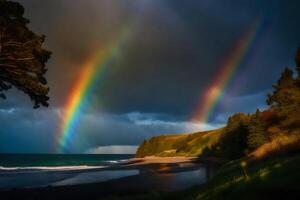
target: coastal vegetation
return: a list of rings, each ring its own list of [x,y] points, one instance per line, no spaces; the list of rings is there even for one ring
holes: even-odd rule
[[[270,107],[263,111],[258,110],[253,114],[237,113],[229,117],[226,127],[215,130],[190,134],[157,136],[143,142],[136,153],[136,157],[155,156],[186,156],[215,157],[224,158],[232,160],[241,158],[245,156],[251,157],[268,156],[263,154],[270,154],[278,152],[291,152],[299,150],[300,133],[300,50],[298,50],[296,58],[296,64],[297,76],[294,76],[293,71],[287,68],[285,69],[277,83],[273,86],[274,90],[272,94],[268,94],[267,102]]]
[[[161,156],[165,157],[172,156],[198,156],[202,154],[206,147],[210,148],[217,142],[224,133],[224,129],[218,129],[212,131],[200,132],[191,134],[159,136],[154,137],[149,140],[145,140],[141,146],[137,149],[136,157],[155,156]]]
[[[300,145],[300,48],[296,56],[296,69],[297,73],[295,76],[293,70],[286,68],[281,75],[277,83],[273,85],[274,91],[268,95],[267,100],[268,108],[263,111],[258,110],[253,114],[237,113],[229,117],[226,127],[216,130],[182,135],[160,136],[152,138],[141,145],[137,152],[137,157],[153,156],[198,156],[201,158],[216,158],[221,159],[225,162],[220,168],[214,177],[201,187],[195,187],[185,191],[171,194],[167,193],[161,193],[151,194],[141,197],[146,199],[241,199],[241,195],[246,199],[285,199],[293,197],[295,199],[300,196],[299,192],[300,188],[298,182],[300,175],[298,168],[300,161],[299,151]]]

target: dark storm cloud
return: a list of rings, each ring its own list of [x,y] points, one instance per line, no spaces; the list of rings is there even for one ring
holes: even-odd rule
[[[282,3],[282,1],[260,2],[262,1],[241,3],[237,1],[226,2],[214,1],[191,1],[185,2],[165,1],[155,4],[152,9],[145,14],[143,20],[143,25],[136,31],[134,40],[131,40],[121,57],[114,72],[107,78],[106,89],[97,91],[97,98],[101,99],[103,107],[113,112],[128,112],[134,110],[149,112],[164,112],[179,115],[187,115],[191,113],[201,94],[211,83],[220,66],[226,61],[226,57],[235,44],[256,20],[261,19],[262,25],[256,40],[243,61],[227,92],[234,96],[255,94],[270,89],[272,84],[276,81],[285,65],[293,63],[293,57],[300,40],[295,37],[287,40],[284,33],[300,34],[300,30],[286,19],[299,19],[300,15],[293,9],[288,8],[296,3]]]
[[[0,153],[42,153],[53,152],[53,141],[55,141],[53,133],[55,131],[57,122],[57,115],[54,110],[41,110],[34,112],[30,109],[11,108],[9,109],[0,109],[0,119],[1,123],[0,134]]]
[[[46,34],[46,47],[54,53],[48,64],[49,71],[47,75],[51,89],[50,93],[52,105],[60,107],[68,94],[83,63],[96,51],[106,45],[107,41],[112,40],[116,37],[124,25],[136,10],[134,6],[127,9],[125,2],[121,2],[117,3],[109,0],[99,1],[96,0],[82,1],[63,0],[39,1],[24,0],[26,1],[20,1],[25,8],[25,16],[31,20],[30,26],[35,32]]]
[[[168,113],[179,115],[189,115],[197,103],[199,97],[210,84],[218,69],[236,42],[258,18],[264,19],[263,31],[258,37],[257,43],[246,60],[241,66],[235,79],[231,83],[232,88],[238,85],[240,89],[231,95],[247,95],[260,92],[269,88],[277,78],[285,64],[293,60],[293,54],[299,42],[300,31],[295,25],[300,16],[297,11],[297,1],[284,2],[279,0],[269,1],[245,1],[241,2],[236,0],[224,1],[213,0],[197,1],[110,1],[106,0],[102,1],[93,0],[87,1],[56,0],[52,1],[27,1],[19,1],[25,6],[26,14],[31,20],[32,29],[47,35],[47,45],[53,52],[53,56],[49,64],[48,78],[51,86],[51,103],[55,106],[61,106],[69,91],[81,66],[85,59],[104,45],[108,41],[116,40],[120,31],[126,26],[132,18],[137,18],[138,23],[131,31],[131,35],[111,71],[104,79],[102,83],[105,87],[95,88],[94,102],[99,101],[103,109],[110,112],[129,112],[134,111]],[[249,78],[255,74],[255,80]]]
[[[10,91],[8,100],[0,102],[0,119],[3,124],[0,128],[0,152],[53,152],[53,146],[56,142],[57,131],[62,121],[59,114],[83,63],[95,52],[117,39],[124,28],[130,29],[130,36],[110,70],[96,86],[91,99],[90,107],[83,111],[81,125],[73,137],[70,152],[83,152],[91,148],[106,145],[137,145],[145,138],[166,133],[178,133],[198,130],[202,128],[209,129],[226,123],[228,116],[235,112],[254,112],[256,108],[265,108],[265,93],[271,90],[271,86],[278,78],[284,67],[293,66],[294,54],[300,43],[299,13],[300,2],[296,0],[285,1],[281,0],[262,1],[218,0],[105,0],[50,0],[46,1],[30,0],[19,0],[25,8],[25,16],[31,20],[30,28],[36,32],[46,34],[46,47],[54,53],[47,65],[49,69],[47,76],[50,87],[51,105],[50,109],[32,110],[30,100],[18,91]],[[201,95],[211,83],[216,74],[235,44],[257,19],[263,20],[263,25],[254,44],[237,71],[221,103],[217,106],[210,124],[193,124],[188,121]],[[133,19],[137,23],[133,26],[128,26]]]

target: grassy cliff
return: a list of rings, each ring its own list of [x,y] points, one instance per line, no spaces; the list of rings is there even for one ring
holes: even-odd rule
[[[137,149],[136,157],[155,156],[198,156],[202,154],[205,148],[209,148],[218,142],[223,134],[225,133],[224,129],[218,129],[216,130],[195,133],[191,134],[173,135],[168,135],[158,136],[154,137],[149,140],[144,141],[142,145]]]

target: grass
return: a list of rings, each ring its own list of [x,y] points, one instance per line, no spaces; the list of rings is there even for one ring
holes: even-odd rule
[[[224,133],[223,129],[218,129],[212,131],[200,132],[192,134],[176,135],[160,136],[154,137],[140,146],[137,152],[137,157],[152,156],[160,156],[164,157],[169,156],[197,156],[201,155],[204,149],[211,146],[217,142],[222,134]]]
[[[246,159],[237,160],[227,164],[222,168],[217,176],[202,189],[200,191],[193,199],[202,199],[204,200],[215,199],[275,199],[280,198],[287,199],[292,196],[299,195],[300,191],[300,186],[299,182],[300,178],[300,173],[299,169],[300,163],[300,156],[298,155],[287,157],[270,158],[266,160],[254,161],[250,161]],[[247,166],[242,167],[241,163],[247,163]],[[245,176],[244,170],[246,172]]]
[[[298,151],[300,150],[300,136],[297,134],[293,134],[295,135],[280,135],[272,140],[272,141],[267,143],[263,145],[253,152],[252,151],[251,156],[257,159],[260,159],[268,156],[273,155],[279,154],[287,152]]]

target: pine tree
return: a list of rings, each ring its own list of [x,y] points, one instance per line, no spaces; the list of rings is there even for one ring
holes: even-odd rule
[[[298,48],[295,59],[297,72],[298,72],[298,79],[300,76],[300,48]]]
[[[289,69],[285,69],[281,76],[276,85],[273,86],[275,90],[273,93],[268,95],[267,102],[275,112],[276,117],[277,117],[281,127],[285,129],[289,129],[300,128],[300,81],[299,76],[295,79],[293,76],[293,72]],[[296,57],[296,63],[299,67],[300,59],[299,50]],[[297,66],[298,74],[300,69]]]
[[[280,79],[276,82],[278,83],[272,86],[275,90],[273,93],[268,95],[268,99],[267,101],[268,105],[275,106],[279,105],[279,107],[284,100],[284,99],[281,95],[281,93],[294,87],[295,85],[295,81],[293,77],[293,71],[288,68],[285,68],[285,69],[281,75]]]
[[[296,84],[299,90],[300,88],[300,48],[298,48],[295,59],[296,64],[297,76],[296,80]]]
[[[248,125],[248,129],[247,144],[249,150],[254,150],[266,143],[268,140],[265,130],[265,126],[262,120],[261,119],[261,114],[259,110],[257,110],[255,114],[252,116],[250,121]]]

